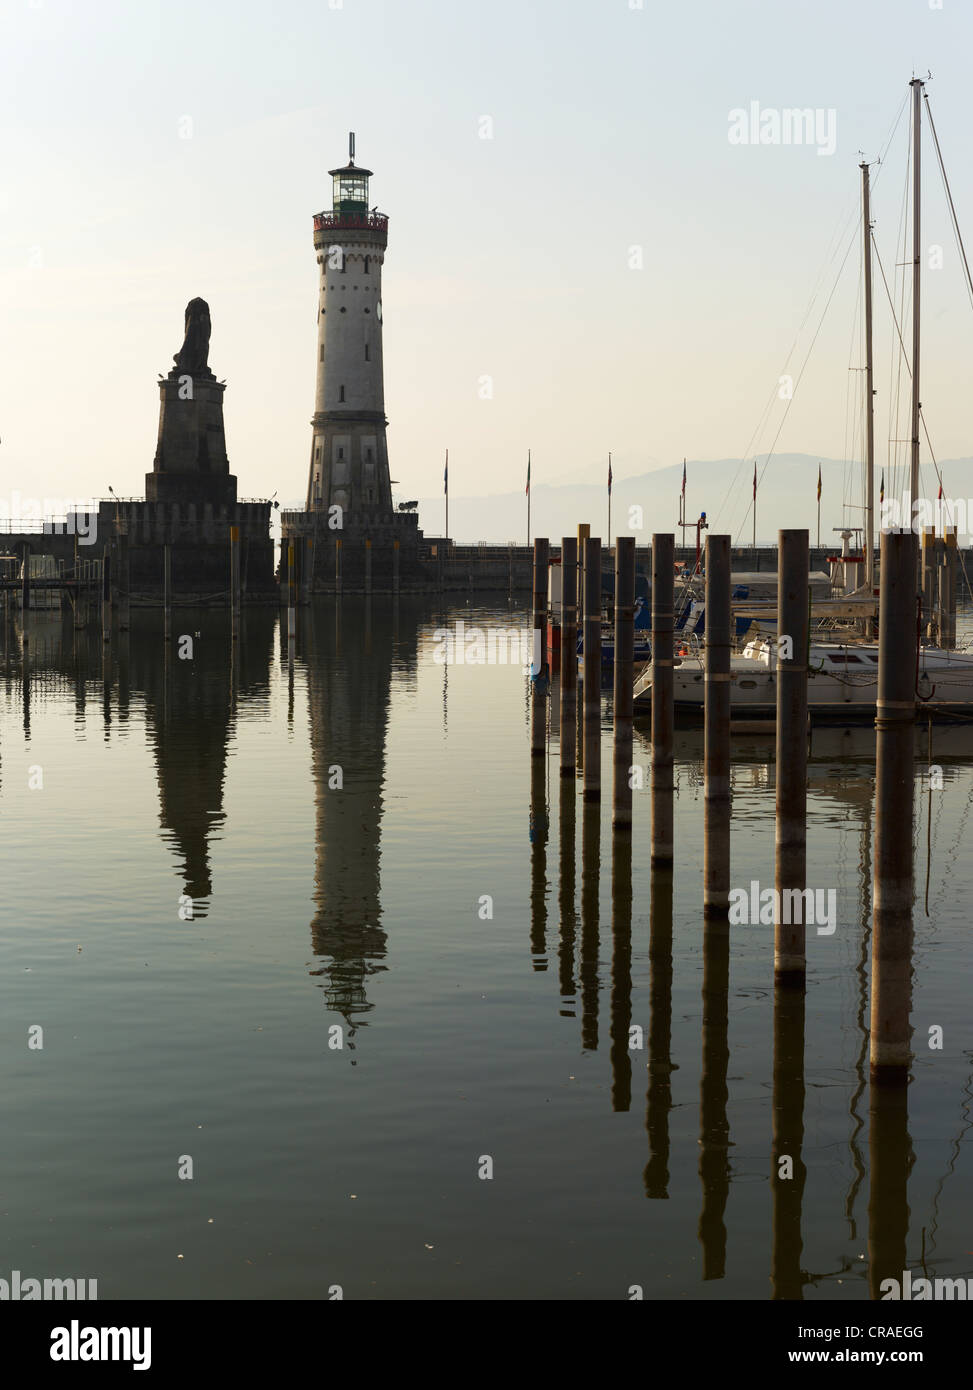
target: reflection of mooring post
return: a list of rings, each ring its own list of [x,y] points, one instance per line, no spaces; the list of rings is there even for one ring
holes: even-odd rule
[[[632,1084],[632,1057],[630,1049],[630,1034],[632,1018],[632,837],[624,833],[613,837],[612,870],[612,936],[610,1049],[612,1084],[612,1111],[625,1113],[630,1109]]]
[[[372,542],[370,538],[366,538],[365,543],[365,575],[364,580],[365,594],[370,596],[372,591]]]
[[[547,864],[548,810],[546,796],[546,767],[543,760],[534,759],[531,768],[530,819],[531,857],[530,880],[530,947],[533,969],[537,971],[547,971],[546,938],[547,904]]]
[[[531,634],[532,656],[531,751],[533,757],[544,757],[546,749],[546,633],[549,544],[547,538],[534,538],[532,623]]]
[[[806,965],[805,953],[806,813],[808,690],[807,654],[808,644],[809,534],[804,530],[780,530],[778,537],[777,707],[776,730],[775,957],[774,972],[776,983],[804,986]]]
[[[771,1188],[773,1229],[771,1287],[773,1300],[799,1300],[802,1296],[803,1282],[801,1268],[802,1241],[801,1228],[806,1171],[802,1157],[805,1093],[805,990],[778,986],[774,991],[773,1120]],[[783,586],[783,568],[781,564],[779,584]]]
[[[102,560],[102,602],[101,606],[102,624],[102,640],[106,643],[110,642],[112,618],[112,580],[111,576],[112,566],[112,538],[109,538],[103,551]]]
[[[651,775],[652,817],[651,864],[654,868],[672,865],[674,856],[673,815],[674,778],[673,773],[674,709],[673,680],[674,570],[674,536],[670,533],[652,535],[651,730]]]
[[[30,610],[31,597],[30,578],[31,548],[29,542],[24,542],[23,549],[23,560],[21,598],[22,642],[24,649],[29,645]]]
[[[907,1267],[907,1245],[909,1229],[908,1178],[915,1159],[908,1128],[908,1089],[905,1085],[897,1087],[871,1087],[869,1101],[869,1152],[870,1186],[868,1210],[869,1293],[874,1301],[882,1298],[881,1282],[893,1278],[901,1288],[903,1272]]]
[[[577,651],[577,541],[572,537],[563,537],[561,544],[561,569],[562,583],[561,616],[560,698],[560,772],[562,777],[575,778],[575,769],[577,728],[577,678],[578,674]]]
[[[336,595],[341,595],[342,591],[342,539],[338,536],[335,541],[335,589]]]
[[[672,985],[672,927],[673,877],[671,869],[652,867],[650,877],[650,922],[649,955],[650,968],[646,1116],[649,1157],[644,1172],[645,1195],[651,1199],[667,1199],[669,1176],[669,1115],[672,1107],[671,1072],[676,1069],[671,1058]]]
[[[634,651],[635,557],[635,537],[617,537],[615,551],[615,619],[614,642],[613,730],[614,740],[613,799],[613,830],[630,831],[632,824],[632,783]]]
[[[171,564],[171,547],[167,543],[164,548],[164,594],[163,598],[164,614],[164,641],[167,643],[171,641],[172,591]]]
[[[582,807],[582,865],[580,903],[581,932],[578,970],[580,985],[581,1007],[581,1041],[583,1050],[597,1051],[598,1045],[599,959],[600,805],[590,802]]]
[[[575,899],[576,877],[576,796],[574,784],[562,780],[559,801],[559,991],[562,1002],[562,1012],[567,1011],[575,997],[574,960],[576,925]],[[568,770],[573,779],[574,771],[573,766]]]
[[[699,1172],[702,1188],[702,1206],[698,1226],[698,1235],[703,1248],[702,1279],[707,1280],[725,1278],[727,1234],[724,1218],[730,1183],[729,1147],[730,1133],[727,1113],[729,944],[729,927],[725,921],[708,921],[703,926],[702,1043],[702,1061],[700,1085],[700,1140]]]
[[[240,548],[239,527],[235,525],[230,527],[231,559],[231,598],[232,620],[232,640],[237,641],[239,637],[240,615]]]
[[[706,537],[704,718],[704,918],[727,918],[729,901],[731,795],[730,790],[730,713],[731,709],[730,614],[730,536],[712,534]]]
[[[912,844],[915,696],[915,595],[916,553],[914,532],[882,533],[879,620],[879,656],[876,759],[876,816],[874,862],[870,1045],[871,1081],[906,1085],[911,1057],[911,1009],[913,862]]]
[[[584,544],[583,704],[584,708],[583,741],[583,798],[588,801],[599,801],[601,794],[601,730],[600,726],[601,632],[600,598],[601,594],[601,539],[588,537]]]

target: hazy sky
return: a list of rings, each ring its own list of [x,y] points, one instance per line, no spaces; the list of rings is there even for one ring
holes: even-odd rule
[[[441,490],[443,448],[449,445],[452,492],[498,492],[522,485],[528,445],[536,482],[601,477],[609,448],[619,477],[689,457],[721,458],[770,448],[784,405],[753,438],[796,335],[795,377],[838,269],[827,250],[842,227],[853,237],[861,148],[872,158],[883,148],[914,71],[934,73],[929,92],[962,226],[973,244],[970,82],[971,0],[750,0],[648,0],[446,0],[232,0],[127,0],[5,0],[0,9],[0,294],[0,492],[73,497],[141,494],[158,433],[157,375],[171,369],[188,299],[202,295],[212,307],[211,367],[226,381],[226,446],[243,495],[304,496],[313,403],[317,293],[311,215],[331,204],[327,169],[346,160],[348,129],[356,130],[358,160],[375,171],[371,200],[391,217],[383,289],[390,458],[399,498]],[[927,145],[925,243],[944,246],[944,269],[924,275],[924,406],[938,454],[971,454],[969,366],[973,327],[931,148]],[[840,458],[859,448],[849,417],[860,257],[854,246],[778,448]],[[762,108],[812,107],[836,122],[833,154],[811,146],[731,144],[729,113],[757,101]],[[897,259],[907,136],[906,112],[875,190],[876,235],[889,275]],[[891,345],[886,314],[876,328],[877,448],[886,451]],[[492,377],[493,399],[480,399],[481,378]],[[823,290],[801,329],[819,275]]]

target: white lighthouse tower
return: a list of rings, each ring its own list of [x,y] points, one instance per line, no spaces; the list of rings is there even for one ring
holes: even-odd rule
[[[328,171],[333,179],[333,208],[313,217],[313,236],[319,273],[316,395],[306,511],[329,512],[342,528],[367,528],[391,520],[392,508],[384,396],[382,334],[382,269],[387,241],[387,217],[369,209],[369,170],[355,165],[354,133],[350,135],[348,165]]]

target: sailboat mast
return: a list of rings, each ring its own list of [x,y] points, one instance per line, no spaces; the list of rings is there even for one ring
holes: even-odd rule
[[[866,367],[866,500],[865,523],[865,581],[870,595],[874,586],[874,430],[873,381],[872,302],[872,261],[871,252],[869,167],[865,160],[861,163],[864,273],[865,343]]]
[[[918,496],[920,407],[920,338],[921,192],[920,174],[921,98],[923,82],[915,77],[910,83],[913,94],[913,295],[912,318],[913,338],[912,361],[912,420],[910,490],[910,502],[914,509]]]

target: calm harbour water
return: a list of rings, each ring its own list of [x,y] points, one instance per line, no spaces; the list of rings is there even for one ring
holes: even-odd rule
[[[613,851],[610,827],[610,700],[604,700],[604,801],[599,816],[558,775],[556,750],[531,785],[527,682],[520,666],[438,666],[433,633],[459,619],[485,627],[528,623],[523,604],[345,598],[300,612],[295,660],[289,664],[275,609],[249,612],[235,662],[225,615],[177,611],[173,633],[194,635],[193,660],[165,659],[160,615],[134,612],[132,632],[111,644],[36,613],[26,677],[13,639],[0,682],[0,823],[4,847],[0,984],[0,1079],[6,1116],[0,1150],[0,1275],[98,1278],[99,1298],[326,1298],[336,1284],[347,1298],[589,1298],[728,1299],[866,1299],[877,1261],[941,1277],[973,1277],[973,1055],[968,976],[973,730],[936,731],[929,911],[925,911],[927,783],[917,762],[914,1073],[905,1111],[869,1119],[867,1032],[874,734],[816,730],[810,760],[808,883],[837,889],[837,932],[808,936],[809,981],[803,1018],[777,1008],[781,1061],[775,1102],[772,927],[732,927],[727,952],[705,937],[702,919],[702,734],[677,732],[676,871],[672,885],[648,872],[649,791],[636,792],[631,852]],[[773,883],[775,765],[766,739],[735,744],[732,883]],[[775,1123],[802,1176],[774,1202]],[[635,760],[648,770],[647,726],[638,721]],[[43,1050],[26,1045],[33,1026],[43,1027]],[[943,1027],[942,1050],[926,1045],[934,1024]]]

